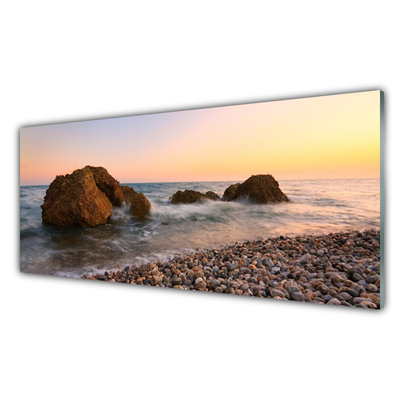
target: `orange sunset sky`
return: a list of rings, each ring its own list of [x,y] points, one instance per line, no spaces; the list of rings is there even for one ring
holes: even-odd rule
[[[20,132],[20,185],[50,184],[56,175],[70,173],[74,170],[89,165],[105,167],[109,173],[122,183],[198,181],[242,181],[254,174],[272,174],[277,180],[294,179],[365,178],[379,178],[380,164],[380,91],[357,93],[278,101],[175,112],[22,128]]]

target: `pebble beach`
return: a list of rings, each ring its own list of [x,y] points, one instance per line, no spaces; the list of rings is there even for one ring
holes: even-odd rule
[[[114,266],[102,274],[92,275],[85,274],[81,278],[86,279],[191,290],[270,298],[293,301],[376,309],[380,309],[380,230],[372,229],[361,231],[350,231],[320,235],[302,235],[291,237],[283,236],[239,243],[214,249],[198,249],[189,255],[177,254],[167,262],[150,263],[143,265],[132,265],[119,270]]]

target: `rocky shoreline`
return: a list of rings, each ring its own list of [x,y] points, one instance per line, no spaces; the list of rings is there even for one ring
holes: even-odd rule
[[[118,271],[112,271],[92,276],[84,275],[83,279],[98,280],[190,290],[204,291],[287,300],[374,309],[380,309],[380,230],[371,229],[363,231],[352,231],[319,235],[304,235],[292,237],[278,237],[240,243],[218,249],[199,250],[188,255],[177,255],[168,262],[147,264],[142,266],[134,265]]]

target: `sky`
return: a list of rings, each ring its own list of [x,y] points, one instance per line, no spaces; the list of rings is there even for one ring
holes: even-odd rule
[[[63,175],[88,165],[105,167],[111,175],[122,183],[158,182],[221,181],[242,181],[255,174],[272,174],[277,180],[296,179],[380,178],[380,91],[364,92],[268,102],[194,110],[173,112],[20,128],[20,185],[49,185],[57,175]]]

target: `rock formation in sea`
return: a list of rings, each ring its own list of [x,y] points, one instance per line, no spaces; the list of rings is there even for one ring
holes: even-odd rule
[[[281,190],[277,181],[270,175],[254,175],[241,184],[235,184],[228,187],[225,191],[223,197],[223,201],[248,201],[251,203],[257,203],[259,204],[275,202],[284,202],[289,200],[285,194]]]
[[[221,200],[219,196],[215,193],[211,191],[207,191],[205,195],[208,199],[217,201]]]
[[[222,201],[231,201],[235,200],[236,193],[237,189],[240,184],[241,183],[237,183],[229,186],[225,191],[223,195]]]
[[[197,191],[189,190],[181,191],[179,190],[170,198],[171,204],[186,204],[198,202],[206,200],[215,200],[213,201],[220,200],[220,199],[218,195],[211,191],[209,191],[205,194],[201,193]]]
[[[126,186],[121,186],[125,201],[130,204],[130,210],[132,215],[140,219],[144,219],[149,215],[151,208],[151,204],[143,193],[137,193],[133,188]]]
[[[77,170],[70,174],[57,176],[51,184],[46,192],[43,205],[41,205],[42,211],[42,223],[63,227],[76,226],[95,226],[105,224],[112,214],[113,206],[121,206],[125,201],[125,196],[119,182],[110,175],[104,167],[97,167],[88,166]],[[130,200],[132,214],[136,216],[141,216],[141,210],[144,209],[143,203],[148,202],[144,195],[140,195],[135,192],[136,196],[134,200]]]

